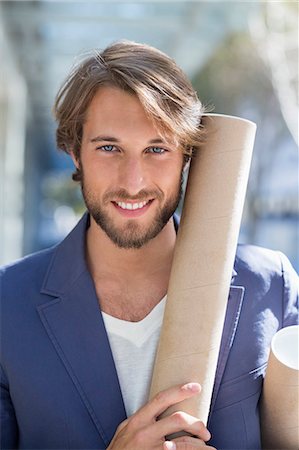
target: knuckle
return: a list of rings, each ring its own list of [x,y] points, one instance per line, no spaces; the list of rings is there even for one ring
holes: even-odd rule
[[[199,420],[198,422],[198,426],[200,430],[202,430],[206,429],[205,425],[204,425],[203,421]]]
[[[166,399],[166,395],[165,391],[160,391],[162,392],[159,392],[155,395],[153,399],[156,403],[160,404],[162,403],[163,405]]]
[[[128,422],[128,419],[125,420],[119,424],[116,430],[116,433],[118,433],[124,429],[128,424],[129,420]]]
[[[132,430],[133,429],[135,429],[139,427],[139,422],[138,415],[134,415],[130,417],[127,424],[128,428]]]
[[[172,414],[172,419],[176,424],[180,426],[185,424],[186,420],[185,413],[181,411],[178,411]]]

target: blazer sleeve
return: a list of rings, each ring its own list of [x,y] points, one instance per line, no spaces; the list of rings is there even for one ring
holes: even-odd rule
[[[285,327],[298,324],[298,303],[299,280],[298,276],[287,257],[282,253],[278,251],[281,261],[282,272],[283,282],[283,300],[284,298],[282,323],[283,327]]]
[[[0,450],[12,449],[16,449],[18,444],[18,427],[13,405],[11,399],[8,386],[7,380],[3,370],[0,365],[1,377],[0,381],[1,385],[1,424],[0,428],[1,442]]]

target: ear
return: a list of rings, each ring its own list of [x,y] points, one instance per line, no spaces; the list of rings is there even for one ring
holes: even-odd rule
[[[70,153],[69,153],[71,157],[76,168],[79,169],[80,165],[78,158],[75,156],[74,151],[70,151]]]

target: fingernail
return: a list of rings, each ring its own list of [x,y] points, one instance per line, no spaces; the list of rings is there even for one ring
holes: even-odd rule
[[[185,390],[186,390],[194,392],[199,392],[200,390],[200,384],[198,383],[188,383],[183,386],[184,391]]]
[[[167,450],[176,450],[176,444],[174,442],[170,441],[166,441],[164,444],[164,448]]]

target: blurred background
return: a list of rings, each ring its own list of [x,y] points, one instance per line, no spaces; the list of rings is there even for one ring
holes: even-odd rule
[[[201,100],[214,112],[241,116],[257,123],[258,128],[251,172],[239,241],[281,250],[287,254],[295,267],[299,272],[298,177],[298,2],[278,1],[141,1],[137,2],[91,1],[11,1],[0,1],[0,258],[0,264],[7,263],[34,251],[53,245],[64,237],[77,221],[84,210],[80,190],[71,179],[72,165],[70,158],[58,151],[55,144],[55,124],[51,114],[51,110],[57,90],[80,55],[94,48],[102,49],[113,41],[124,38],[153,45],[173,57],[191,79]]]

